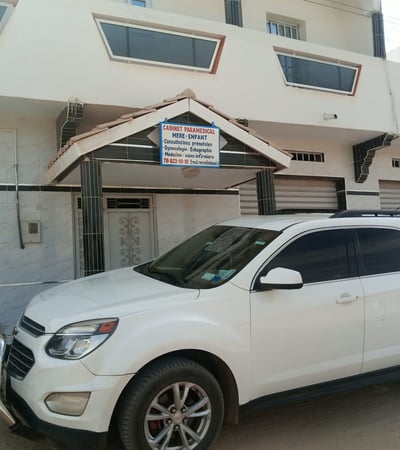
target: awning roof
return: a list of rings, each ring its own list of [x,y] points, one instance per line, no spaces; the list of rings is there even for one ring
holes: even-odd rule
[[[213,106],[196,98],[195,94],[188,88],[182,94],[159,103],[131,113],[123,115],[113,121],[97,125],[91,131],[77,135],[70,139],[65,146],[59,150],[54,160],[50,162],[47,173],[49,183],[57,183],[64,179],[76,166],[82,158],[92,152],[152,127],[157,127],[160,122],[173,119],[186,113],[190,113],[208,123],[212,123],[226,133],[256,152],[265,159],[265,167],[271,167],[277,171],[290,166],[291,155],[286,152],[277,149],[270,145],[266,139],[247,127],[241,124],[236,120],[218,110]],[[247,169],[245,164],[242,169]]]

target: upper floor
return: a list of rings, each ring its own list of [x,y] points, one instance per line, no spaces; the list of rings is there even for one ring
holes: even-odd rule
[[[289,38],[303,40],[308,42],[374,56],[374,33],[373,16],[381,11],[381,0],[351,0],[344,2],[339,2],[335,0],[241,0],[204,0],[200,2],[193,0],[187,0],[183,2],[178,0],[111,0],[109,1],[150,8],[156,10],[221,22],[236,24],[245,28],[278,35]]]
[[[0,99],[0,113],[28,114],[31,108],[38,114],[57,116],[69,98],[75,99],[87,105],[107,105],[121,108],[136,109],[175,95],[190,87],[198,96],[235,117],[246,118],[266,137],[270,131],[264,124],[292,124],[325,128],[329,130],[364,130],[371,137],[384,132],[398,132],[398,117],[400,110],[400,66],[375,56],[379,29],[373,20],[380,15],[380,0],[349,0],[345,2],[330,0],[204,0],[200,2],[193,0],[83,0],[79,2],[72,0],[0,0],[0,12],[3,16],[0,32],[0,64],[1,68]],[[92,119],[94,126],[103,120],[99,106]],[[243,26],[232,25],[227,22],[237,22]],[[228,9],[239,4],[241,9]]]

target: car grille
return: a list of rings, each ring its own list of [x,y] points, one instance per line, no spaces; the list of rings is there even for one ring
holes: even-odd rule
[[[31,350],[21,343],[18,340],[14,339],[11,346],[6,366],[8,373],[12,376],[20,380],[22,380],[33,366],[35,362],[34,356]]]
[[[32,335],[36,337],[42,336],[45,332],[45,327],[34,321],[30,319],[26,316],[24,314],[21,319],[19,325],[20,327]]]

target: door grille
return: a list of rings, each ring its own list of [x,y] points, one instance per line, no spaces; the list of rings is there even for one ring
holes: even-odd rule
[[[146,210],[150,209],[150,198],[130,198],[118,197],[116,198],[106,198],[107,205],[107,209],[137,209]],[[77,208],[80,209],[82,208],[82,198],[78,196],[77,201]]]
[[[150,209],[150,198],[120,198],[107,198],[107,209]]]

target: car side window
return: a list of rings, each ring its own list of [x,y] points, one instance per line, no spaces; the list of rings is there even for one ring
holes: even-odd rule
[[[276,267],[282,267],[292,269],[300,272],[304,283],[309,283],[348,278],[352,276],[350,264],[349,246],[347,242],[347,233],[343,230],[329,230],[310,233],[297,239],[291,243],[269,262],[263,274]]]
[[[357,229],[357,235],[360,248],[360,254],[362,258],[362,275],[370,275],[394,272],[400,271],[400,231],[390,229],[376,228]]]

